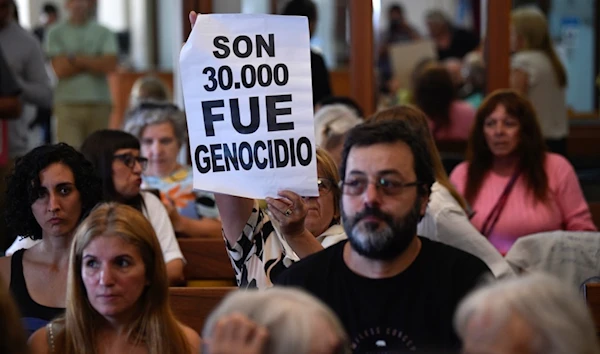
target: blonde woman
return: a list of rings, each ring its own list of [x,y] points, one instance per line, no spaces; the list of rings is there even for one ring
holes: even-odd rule
[[[430,198],[425,215],[418,225],[417,233],[421,236],[447,244],[472,254],[484,261],[496,277],[512,276],[514,273],[508,264],[501,255],[487,239],[471,224],[467,215],[467,204],[451,183],[446,173],[429,127],[427,118],[424,113],[414,106],[404,105],[376,113],[372,120],[391,120],[395,119],[407,122],[411,129],[427,143],[433,166],[436,182],[432,185]]]
[[[70,253],[66,312],[64,316],[51,322],[45,327],[34,333],[30,340],[31,353],[91,354],[112,353],[188,354],[198,353],[200,349],[200,338],[193,330],[176,321],[169,306],[167,273],[160,245],[151,225],[140,212],[129,206],[109,202],[95,208],[76,231]]]
[[[548,30],[548,23],[542,12],[535,8],[526,7],[514,10],[511,14],[511,48],[515,53],[511,60],[511,87],[527,97],[535,108],[546,144],[552,152],[564,155],[566,151],[566,138],[568,134],[568,126],[565,90],[567,83],[567,74],[554,49]]]

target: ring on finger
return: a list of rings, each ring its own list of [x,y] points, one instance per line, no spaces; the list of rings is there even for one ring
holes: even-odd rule
[[[285,214],[286,216],[290,216],[292,214],[292,210],[289,208],[285,210]]]

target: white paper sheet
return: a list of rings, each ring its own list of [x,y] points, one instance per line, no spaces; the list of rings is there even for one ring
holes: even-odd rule
[[[188,126],[195,189],[253,198],[273,197],[281,190],[291,190],[303,196],[318,196],[313,114],[312,91],[308,22],[305,17],[268,15],[227,14],[200,15],[180,55],[180,71]]]

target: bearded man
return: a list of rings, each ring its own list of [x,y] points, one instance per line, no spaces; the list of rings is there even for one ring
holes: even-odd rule
[[[459,301],[474,288],[482,276],[491,272],[484,262],[472,255],[452,247],[417,236],[417,225],[426,210],[431,186],[435,179],[427,144],[402,121],[366,122],[349,131],[344,147],[341,169],[343,195],[341,201],[342,220],[348,240],[308,257],[291,267],[277,279],[276,284],[301,287],[320,298],[336,312],[348,332],[354,353],[457,352],[461,345],[452,325],[453,315]]]

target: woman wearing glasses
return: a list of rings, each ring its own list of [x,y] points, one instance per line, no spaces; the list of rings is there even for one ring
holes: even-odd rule
[[[213,194],[200,191],[194,191],[191,166],[180,164],[177,159],[182,146],[187,142],[187,126],[184,113],[176,106],[167,102],[157,101],[142,101],[129,112],[124,130],[135,136],[140,140],[142,154],[149,158],[148,168],[143,175],[143,187],[159,190],[162,202],[167,210],[174,228],[178,236],[187,237],[212,238],[221,238],[221,226]]]
[[[272,281],[284,270],[298,260],[347,238],[339,222],[340,216],[339,203],[341,192],[338,186],[339,176],[336,166],[332,159],[324,150],[317,148],[317,159],[319,191],[319,197],[311,197],[303,198],[291,191],[283,191],[279,193],[280,198],[267,198],[267,210],[261,210],[255,200],[217,193],[215,196],[220,212],[227,249],[236,273],[237,286],[247,288],[266,288],[272,286]]]
[[[149,192],[141,191],[142,173],[147,166],[148,160],[140,155],[140,143],[133,135],[124,132],[115,130],[100,130],[90,135],[83,143],[81,151],[94,166],[98,175],[102,181],[103,196],[105,201],[115,201],[134,207],[145,215],[152,225],[160,243],[167,268],[168,279],[171,285],[181,284],[184,280],[183,271],[183,256],[179,248],[169,216],[161,201],[156,196]]]

